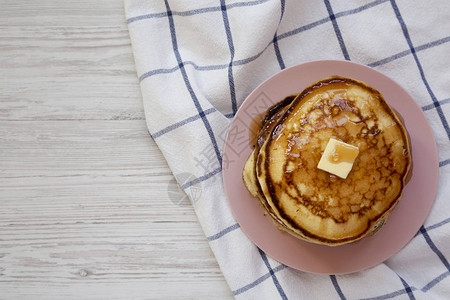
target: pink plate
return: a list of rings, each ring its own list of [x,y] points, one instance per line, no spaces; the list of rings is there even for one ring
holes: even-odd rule
[[[406,245],[418,231],[430,212],[436,193],[438,178],[438,155],[433,133],[421,109],[412,98],[400,85],[381,73],[369,67],[346,61],[315,61],[294,66],[277,73],[254,90],[240,107],[229,129],[224,149],[223,180],[226,194],[234,216],[244,232],[256,245],[273,258],[286,265],[299,270],[315,273],[328,274],[341,274],[354,272],[374,266],[386,260]],[[403,197],[389,217],[387,222],[377,234],[354,243],[335,247],[312,244],[295,238],[277,229],[269,217],[265,215],[257,200],[250,195],[243,184],[242,175],[243,167],[251,151],[249,144],[249,133],[251,121],[255,115],[263,112],[274,103],[291,94],[298,93],[313,82],[332,75],[341,75],[364,81],[381,92],[388,103],[402,115],[411,138],[414,170],[412,178],[405,188]]]

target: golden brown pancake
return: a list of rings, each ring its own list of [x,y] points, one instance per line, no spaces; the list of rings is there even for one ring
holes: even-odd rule
[[[316,82],[297,95],[288,97],[269,110],[258,134],[256,145],[243,170],[244,183],[251,194],[257,198],[265,211],[279,228],[299,238],[316,243],[330,245],[338,245],[353,242],[379,229],[402,195],[402,191],[411,173],[411,157],[410,144],[406,129],[399,117],[387,104],[380,93],[366,84],[353,79],[335,76]],[[336,139],[359,148],[359,153],[347,178],[343,179],[316,167],[330,138]]]

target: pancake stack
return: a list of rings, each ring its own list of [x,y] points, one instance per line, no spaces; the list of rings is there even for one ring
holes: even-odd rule
[[[360,81],[349,78],[335,76],[323,79],[311,85],[298,94],[289,96],[270,108],[261,123],[253,151],[244,166],[243,175],[244,183],[251,195],[258,199],[266,214],[271,217],[278,228],[300,239],[315,243],[333,246],[354,242],[379,230],[402,196],[402,192],[411,175],[412,169],[412,162],[410,140],[401,118],[386,102],[377,90]],[[330,139],[334,139],[356,147],[359,151],[351,170],[345,179],[318,168],[319,162]]]

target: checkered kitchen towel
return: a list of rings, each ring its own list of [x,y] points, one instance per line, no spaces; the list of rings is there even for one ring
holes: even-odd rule
[[[354,299],[367,298],[374,299],[450,299],[450,89],[450,0],[377,0],[373,1],[303,0],[239,0],[235,1],[215,0],[192,1],[172,0],[125,0],[126,15],[140,83],[149,132],[158,145],[183,189],[190,197],[206,236],[233,293],[239,299]],[[282,69],[299,63],[321,59],[346,59],[373,67],[399,82],[413,97],[422,108],[433,129],[439,148],[440,178],[436,201],[430,215],[418,234],[405,248],[384,263],[370,269],[349,275],[333,276],[311,274],[294,270],[273,260],[249,241],[232,216],[223,190],[221,166],[224,135],[235,113],[246,97],[261,82]]]

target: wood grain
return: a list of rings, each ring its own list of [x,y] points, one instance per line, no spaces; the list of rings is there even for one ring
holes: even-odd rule
[[[173,177],[163,157],[147,132],[138,82],[121,0],[83,1],[2,1],[0,18],[0,299],[159,299],[163,298],[228,299],[232,297],[207,243],[191,206],[174,202],[167,193],[179,191],[171,183]]]

